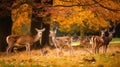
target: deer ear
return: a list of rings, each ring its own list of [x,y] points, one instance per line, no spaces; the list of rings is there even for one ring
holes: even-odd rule
[[[114,33],[115,33],[115,29],[111,32]]]
[[[45,28],[44,28],[40,31],[45,31]]]
[[[52,31],[49,32],[52,33]]]
[[[37,30],[39,29],[35,28],[36,31],[39,31]]]
[[[103,31],[107,32],[108,30],[108,28],[107,28]]]

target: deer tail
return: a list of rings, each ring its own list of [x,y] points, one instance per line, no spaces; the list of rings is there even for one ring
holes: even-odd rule
[[[9,36],[6,37],[6,41],[8,44],[9,40]]]

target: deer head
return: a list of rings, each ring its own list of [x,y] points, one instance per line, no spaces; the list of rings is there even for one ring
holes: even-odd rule
[[[109,30],[106,28],[107,29],[101,30],[101,37],[104,37],[105,36],[105,32]]]

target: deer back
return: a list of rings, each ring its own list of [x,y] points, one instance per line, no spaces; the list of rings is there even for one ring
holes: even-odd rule
[[[34,42],[34,37],[29,35],[24,35],[20,36],[17,40],[16,43],[19,44],[23,45],[28,44],[32,45]]]
[[[11,44],[15,43],[20,36],[18,35],[11,35],[6,37],[6,42]]]

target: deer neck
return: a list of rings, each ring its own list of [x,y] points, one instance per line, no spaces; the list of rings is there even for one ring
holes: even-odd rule
[[[56,34],[52,32],[51,31],[50,36],[54,42],[55,38],[56,40]]]
[[[101,37],[105,37],[105,34],[103,33],[101,33]]]
[[[110,42],[112,40],[113,36],[111,33],[108,37],[109,39]]]
[[[40,34],[36,34],[34,37],[34,42],[38,41],[40,39],[41,35]]]
[[[54,41],[56,37],[54,36],[52,36],[52,40]]]

